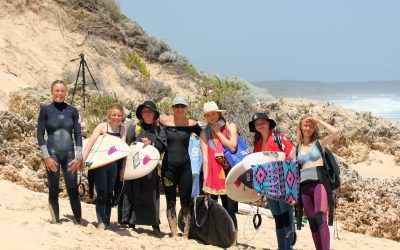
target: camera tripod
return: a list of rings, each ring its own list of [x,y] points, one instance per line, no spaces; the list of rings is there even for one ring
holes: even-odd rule
[[[77,84],[78,86],[78,81],[81,70],[82,70],[82,81],[83,99],[83,106],[85,109],[85,100],[86,96],[85,89],[86,82],[85,73],[85,68],[87,69],[95,87],[99,93],[99,90],[96,83],[84,58],[84,54],[82,53],[81,53],[78,58],[70,60],[70,62],[73,62],[79,59],[80,59],[80,63],[76,79],[73,92],[71,103],[71,105],[73,104],[73,100],[75,95]]]

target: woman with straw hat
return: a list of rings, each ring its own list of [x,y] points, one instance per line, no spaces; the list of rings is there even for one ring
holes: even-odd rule
[[[218,200],[218,196],[221,198],[223,206],[228,212],[232,219],[236,229],[237,229],[237,224],[236,213],[238,210],[238,203],[232,200],[226,195],[225,182],[225,178],[229,171],[229,166],[224,158],[222,148],[225,147],[231,152],[235,152],[237,147],[238,140],[236,124],[232,123],[227,123],[223,116],[224,110],[219,109],[217,104],[213,101],[204,104],[203,110],[204,108],[203,114],[207,122],[206,128],[201,132],[200,141],[203,158],[203,170],[204,178],[203,191],[211,195],[214,200]]]

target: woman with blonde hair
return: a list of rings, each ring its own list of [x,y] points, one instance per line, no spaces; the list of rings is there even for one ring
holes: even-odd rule
[[[328,209],[329,211],[329,224],[332,225],[333,219],[333,197],[327,172],[324,166],[323,156],[320,152],[320,148],[324,151],[326,146],[339,136],[340,131],[329,124],[316,117],[308,115],[301,118],[298,124],[297,140],[298,140],[296,157],[301,165],[300,175],[301,173],[300,188],[301,199],[298,208],[298,228],[301,228],[301,219],[303,207],[308,219],[314,243],[316,249],[326,250],[330,249],[330,235],[327,221]],[[323,126],[329,134],[320,138],[318,125]]]
[[[117,162],[113,162],[102,167],[91,170],[89,171],[94,171],[94,181],[96,188],[96,214],[98,222],[98,229],[105,229],[110,226],[110,219],[111,213],[113,192],[116,181],[117,173]],[[125,141],[126,139],[125,130],[123,122],[124,116],[124,111],[122,105],[118,104],[112,104],[108,110],[108,120],[99,124],[94,130],[90,137],[83,153],[84,163],[91,149],[100,135],[107,134],[111,136],[116,136]]]
[[[69,198],[74,217],[77,223],[81,223],[81,207],[77,185],[77,171],[80,167],[82,162],[82,141],[80,121],[78,110],[65,102],[67,92],[67,88],[64,82],[60,80],[56,80],[51,85],[52,104],[41,107],[38,119],[37,136],[38,142],[43,154],[45,162],[48,181],[49,195],[49,206],[52,219],[52,223],[60,224],[59,213],[59,206],[58,199],[59,191],[60,169],[62,169]],[[45,132],[47,132],[47,143],[44,137]]]

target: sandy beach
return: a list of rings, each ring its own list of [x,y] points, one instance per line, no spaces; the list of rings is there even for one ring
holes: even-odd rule
[[[385,154],[379,151],[373,150],[369,154],[369,158],[370,160],[353,165],[353,169],[354,169],[364,178],[370,178],[387,179],[400,177],[400,167],[396,166],[394,156]]]
[[[83,217],[83,225],[74,225],[68,199],[60,198],[60,212],[62,225],[50,224],[50,217],[47,205],[47,194],[34,192],[10,182],[0,179],[0,194],[1,198],[0,207],[0,249],[122,249],[212,249],[216,247],[204,245],[194,240],[186,240],[181,237],[177,240],[172,239],[166,234],[161,238],[156,238],[153,234],[150,226],[140,226],[135,230],[123,228],[116,224],[116,208],[112,212],[112,227],[108,230],[98,230],[96,226],[95,211],[94,205],[82,203]],[[252,214],[238,214],[239,229],[238,244],[228,249],[276,249],[277,245],[275,240],[273,219],[264,214],[261,229],[255,231],[252,224]],[[374,238],[365,235],[342,231],[339,224],[339,234],[340,240],[333,239],[333,227],[331,227],[331,249],[400,249],[400,243],[386,239]],[[307,224],[301,231],[297,231],[298,239],[295,249],[313,249],[313,244]],[[168,226],[165,214],[165,197],[161,196],[161,230],[164,234],[169,232]]]

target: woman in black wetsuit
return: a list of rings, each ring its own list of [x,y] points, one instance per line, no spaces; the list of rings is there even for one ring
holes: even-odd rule
[[[189,205],[192,191],[192,175],[190,159],[188,151],[189,142],[191,133],[200,134],[201,128],[195,120],[186,118],[188,102],[184,97],[178,96],[173,99],[172,104],[173,115],[171,115],[161,118],[160,123],[164,126],[167,140],[167,148],[163,159],[161,175],[167,203],[167,217],[173,238],[177,236],[176,199],[176,187],[179,186],[180,199],[185,226],[184,231],[184,237],[188,237],[190,217]]]
[[[128,224],[135,229],[135,225],[151,225],[155,233],[160,237],[161,235],[159,224],[160,224],[160,191],[159,189],[160,181],[157,167],[152,172],[145,176],[138,179],[124,181],[121,197],[118,208],[118,222],[121,224]],[[129,145],[138,141],[147,145],[151,145],[157,148],[161,154],[165,150],[166,142],[164,130],[158,125],[157,120],[159,117],[159,113],[156,108],[156,104],[152,101],[146,101],[136,109],[136,116],[139,120],[139,123],[130,125],[127,130],[127,136],[126,140]],[[124,171],[122,168],[120,175],[123,179]]]
[[[64,102],[67,91],[67,87],[63,81],[57,80],[51,84],[52,103],[48,105],[41,107],[38,120],[37,135],[38,142],[43,154],[45,160],[49,191],[49,206],[52,219],[52,223],[60,224],[58,199],[59,191],[60,169],[62,169],[69,198],[74,217],[77,223],[81,223],[81,206],[78,193],[77,184],[77,171],[80,167],[82,162],[82,142],[80,121],[77,109]],[[48,136],[47,143],[44,137],[46,131]],[[75,144],[75,153],[74,150],[74,142]]]
[[[110,226],[110,219],[111,213],[113,192],[116,181],[117,173],[117,162],[113,162],[109,164],[89,171],[94,171],[94,181],[96,188],[96,212],[98,223],[98,229],[105,229]],[[100,135],[107,134],[118,137],[125,141],[126,140],[124,123],[122,123],[124,112],[123,107],[119,104],[113,104],[108,110],[108,121],[99,124],[95,129],[91,135],[83,153],[83,160],[85,161],[91,149]]]

